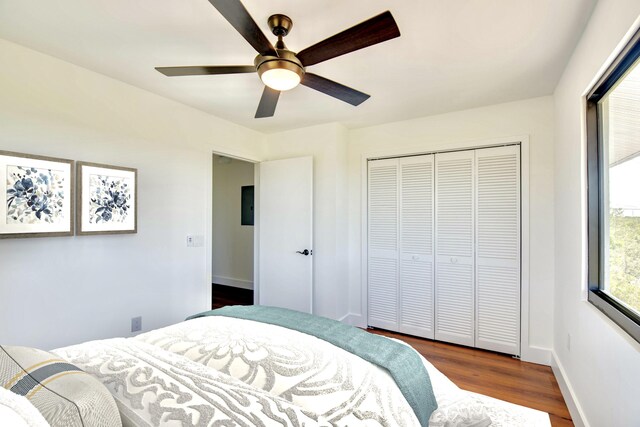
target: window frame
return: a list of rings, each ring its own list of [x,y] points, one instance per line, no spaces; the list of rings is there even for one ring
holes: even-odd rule
[[[603,151],[604,145],[602,127],[600,120],[602,113],[599,103],[625,74],[640,57],[640,30],[638,30],[621,52],[586,96],[587,182],[587,259],[588,301],[602,312],[638,342],[640,342],[640,315],[603,291],[605,284],[605,247],[601,243],[605,242],[606,221],[608,209],[605,205],[606,199],[604,176],[607,170],[603,162],[607,155]]]

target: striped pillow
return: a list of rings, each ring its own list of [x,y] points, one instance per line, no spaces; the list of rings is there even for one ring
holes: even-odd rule
[[[114,399],[102,383],[80,369],[55,355],[38,349],[24,347],[0,346],[0,385],[9,390],[28,399],[52,426],[116,427],[121,426],[121,419]]]

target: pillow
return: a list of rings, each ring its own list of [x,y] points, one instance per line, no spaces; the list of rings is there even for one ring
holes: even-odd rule
[[[14,393],[26,397],[39,411],[52,426],[78,427],[118,427],[122,425],[119,413],[113,397],[102,383],[73,365],[53,354],[37,349],[24,347],[0,346],[0,385]]]
[[[49,425],[37,409],[24,397],[16,394],[0,386],[0,424],[15,427],[49,427]]]
[[[486,409],[481,402],[468,395],[457,400],[449,401],[445,404],[439,404],[439,406],[433,413],[429,421],[429,427],[448,427],[452,426],[461,427],[487,427],[492,424],[492,420],[488,417]]]

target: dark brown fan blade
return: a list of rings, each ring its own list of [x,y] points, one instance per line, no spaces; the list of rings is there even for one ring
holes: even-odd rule
[[[260,118],[271,117],[274,115],[277,103],[281,92],[273,89],[267,86],[265,86],[258,108],[256,112],[255,118]]]
[[[263,55],[270,55],[277,56],[274,48],[243,5],[239,0],[208,0],[223,16],[249,43],[257,52]]]
[[[170,77],[175,76],[208,75],[228,74],[245,73],[257,72],[255,66],[179,66],[175,67],[155,67],[156,70],[165,75]]]
[[[297,56],[304,66],[310,66],[338,56],[380,43],[400,36],[400,31],[391,13],[387,11],[359,24],[324,40],[299,52]]]
[[[371,96],[351,88],[312,73],[306,72],[301,81],[301,84],[343,101],[355,106],[359,105]]]

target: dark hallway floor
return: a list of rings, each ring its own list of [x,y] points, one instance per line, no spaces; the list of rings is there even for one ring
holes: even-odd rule
[[[220,308],[229,305],[253,305],[253,290],[239,288],[216,284],[212,284],[212,309]]]

